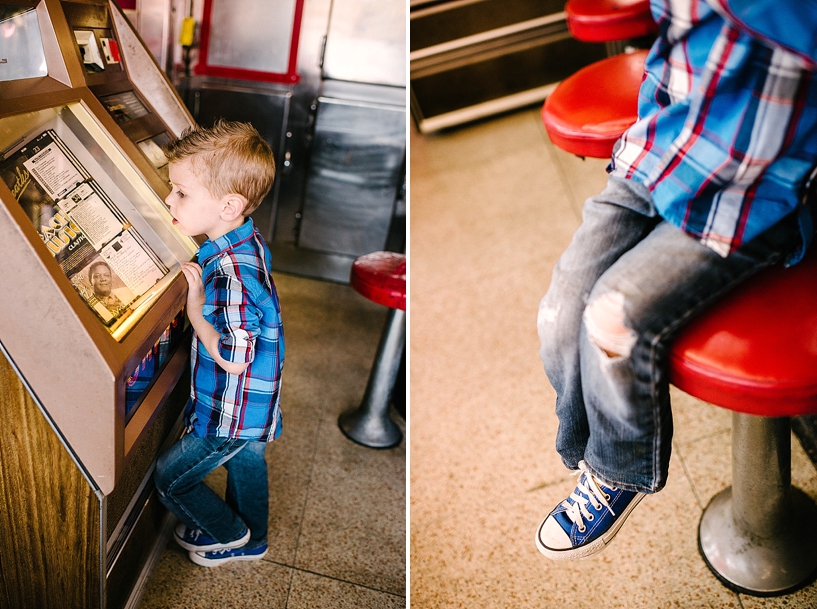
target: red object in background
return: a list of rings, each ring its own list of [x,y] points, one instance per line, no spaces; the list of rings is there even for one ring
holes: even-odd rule
[[[211,32],[214,26],[211,20],[213,0],[205,0],[201,28],[199,55],[199,61],[194,70],[196,74],[216,76],[228,78],[268,82],[275,82],[295,85],[300,81],[300,77],[297,73],[297,54],[304,0],[294,0],[295,6],[291,42],[289,52],[287,71],[283,73],[260,71],[226,66],[212,65],[208,61]]]
[[[373,302],[395,309],[406,310],[406,255],[394,252],[382,251],[372,253],[359,257],[354,261],[351,272],[350,283],[354,290]]]
[[[642,81],[647,50],[626,54],[622,54],[598,61],[584,68],[562,81],[546,100],[542,110],[542,120],[552,142],[560,148],[582,157],[609,158],[616,142],[625,130],[637,120],[637,107],[638,91]]]
[[[121,56],[119,50],[117,41],[114,38],[108,39],[108,47],[112,60],[116,62],[121,62]]]
[[[606,42],[636,38],[657,33],[657,26],[652,17],[649,0],[569,0],[565,6],[566,18],[569,31],[576,39],[588,42]]]
[[[643,77],[647,50],[641,50],[610,57],[585,67],[561,82],[547,99],[542,109],[542,120],[550,138],[556,146],[582,157],[609,158],[616,142],[624,131],[637,120],[637,105],[638,93]],[[657,28],[651,14],[649,0],[569,0],[564,8],[570,33],[577,39],[588,42],[612,42],[635,38],[655,33]]]
[[[115,0],[117,4],[121,9],[126,10],[136,10],[136,0]]]

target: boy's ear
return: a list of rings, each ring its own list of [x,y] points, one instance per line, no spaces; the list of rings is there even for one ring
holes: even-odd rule
[[[221,213],[221,218],[227,222],[231,222],[243,215],[244,209],[248,206],[248,201],[244,196],[234,193],[226,195],[223,199],[223,207]]]

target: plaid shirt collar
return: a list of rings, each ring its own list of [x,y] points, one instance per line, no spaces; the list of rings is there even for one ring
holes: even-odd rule
[[[201,246],[197,255],[199,263],[202,267],[212,258],[231,248],[235,247],[253,237],[255,229],[252,218],[248,217],[244,223],[237,228],[214,240],[207,239]]]

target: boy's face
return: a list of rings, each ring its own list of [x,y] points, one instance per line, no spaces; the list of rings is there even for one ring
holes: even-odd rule
[[[221,215],[225,205],[223,200],[214,198],[195,171],[190,157],[169,164],[169,174],[172,190],[165,201],[173,218],[173,224],[184,234],[188,236],[207,235],[209,239],[214,239],[226,233]]]

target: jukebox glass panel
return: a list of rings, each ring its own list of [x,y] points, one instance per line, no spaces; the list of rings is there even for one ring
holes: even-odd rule
[[[0,176],[37,230],[44,247],[53,256],[80,297],[115,338],[121,340],[180,271],[179,262],[190,259],[195,251],[195,243],[175,230],[163,202],[146,183],[82,104],[78,102],[0,119]]]
[[[36,9],[26,7],[0,6],[0,81],[8,81],[45,76],[48,72]]]

